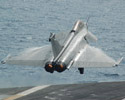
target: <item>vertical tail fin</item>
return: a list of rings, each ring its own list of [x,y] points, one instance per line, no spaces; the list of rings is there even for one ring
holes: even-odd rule
[[[49,41],[51,42],[52,46],[52,48],[54,56],[55,57],[58,55],[62,48],[62,47],[59,43],[55,38],[55,34],[51,33],[50,36]]]

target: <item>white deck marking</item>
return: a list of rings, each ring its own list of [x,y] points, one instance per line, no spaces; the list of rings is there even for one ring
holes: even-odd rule
[[[121,100],[125,100],[125,98],[123,99]]]
[[[25,91],[24,91],[12,96],[5,99],[3,100],[14,100],[18,98],[21,98],[22,97],[30,94],[43,89],[49,87],[51,85],[43,85],[45,86],[40,86],[34,87]]]

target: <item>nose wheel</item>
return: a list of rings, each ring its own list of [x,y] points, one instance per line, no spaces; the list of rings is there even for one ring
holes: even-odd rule
[[[80,74],[84,74],[84,68],[78,68],[78,69],[80,73]]]

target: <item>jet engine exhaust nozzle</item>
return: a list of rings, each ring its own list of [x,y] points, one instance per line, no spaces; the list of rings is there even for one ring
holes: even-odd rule
[[[58,72],[62,72],[66,70],[67,69],[65,63],[59,62],[57,62],[55,66],[55,70]]]
[[[48,72],[53,73],[55,71],[60,72],[60,73],[66,70],[67,68],[65,64],[66,63],[58,62],[54,63],[56,62],[52,62],[48,61],[45,65],[44,69]]]
[[[47,72],[53,73],[54,72],[54,68],[52,64],[52,62],[48,62],[44,65],[46,66],[44,67]]]

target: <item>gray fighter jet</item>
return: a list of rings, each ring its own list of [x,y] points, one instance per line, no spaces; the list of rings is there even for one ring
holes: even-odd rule
[[[75,24],[73,28],[70,32],[66,33],[57,34],[51,33],[49,38],[49,42],[51,42],[51,45],[43,46],[44,47],[31,48],[27,50],[16,56],[10,56],[10,55],[3,60],[2,63],[5,64],[5,63],[10,64],[22,65],[31,66],[39,66],[44,67],[44,69],[48,72],[53,73],[54,71],[61,72],[65,71],[67,69],[74,67],[78,68],[78,69],[81,75],[82,74],[84,73],[84,68],[87,67],[111,67],[116,66],[121,62],[122,58],[117,61],[113,60],[112,58],[108,56],[101,50],[97,48],[93,47],[89,45],[89,42],[93,42],[97,41],[97,39],[95,35],[88,31],[87,24],[82,22],[83,21],[78,20]]]

